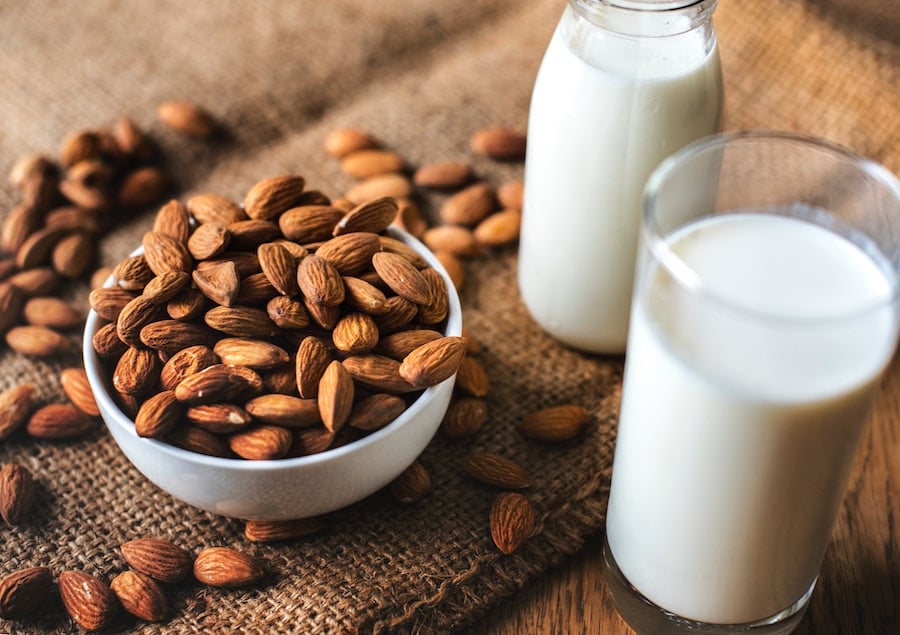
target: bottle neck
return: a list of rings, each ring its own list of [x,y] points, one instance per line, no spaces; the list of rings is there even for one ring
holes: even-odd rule
[[[570,7],[583,18],[595,26],[614,33],[625,36],[653,38],[674,36],[697,30],[711,30],[711,19],[718,0],[569,0]]]

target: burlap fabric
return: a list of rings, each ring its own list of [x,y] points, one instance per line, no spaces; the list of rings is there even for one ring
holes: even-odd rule
[[[18,436],[0,445],[0,463],[18,461],[34,472],[39,484],[37,506],[24,526],[0,526],[0,575],[31,564],[80,569],[109,578],[125,567],[117,548],[121,542],[144,535],[166,536],[193,550],[210,545],[232,545],[261,556],[274,572],[264,589],[222,591],[186,584],[168,589],[175,608],[169,622],[151,627],[122,617],[113,630],[143,632],[441,632],[465,628],[528,580],[569,556],[602,531],[622,361],[585,355],[562,348],[531,323],[516,293],[514,249],[471,261],[462,297],[466,325],[483,346],[481,357],[491,375],[490,422],[476,438],[459,444],[436,438],[421,458],[433,475],[434,490],[426,500],[406,508],[382,493],[335,514],[331,532],[293,544],[253,545],[242,539],[242,523],[194,510],[160,491],[133,469],[103,429],[78,442],[40,443]],[[238,199],[259,178],[287,172],[302,173],[313,186],[337,196],[351,183],[321,149],[326,132],[345,124],[367,128],[414,165],[438,159],[471,158],[480,175],[496,183],[521,176],[521,166],[473,159],[466,144],[471,131],[496,122],[524,129],[533,77],[563,5],[562,0],[473,0],[463,3],[437,3],[426,0],[305,2],[119,2],[101,0],[76,3],[44,2],[4,3],[0,10],[0,172],[6,173],[15,158],[31,150],[54,151],[66,132],[128,115],[160,137],[178,182],[178,197],[209,190]],[[900,12],[891,0],[762,0],[721,3],[716,16],[726,80],[728,128],[765,127],[809,132],[847,145],[900,171]],[[514,556],[502,557],[491,544],[486,522],[493,493],[462,476],[460,465],[467,450],[499,451],[525,464],[535,480],[529,496],[539,510],[535,536]],[[583,404],[593,416],[584,442],[551,449],[524,441],[512,428],[520,416],[539,407],[571,402]],[[173,97],[201,102],[227,126],[228,138],[210,145],[183,140],[154,121],[155,105]],[[39,386],[41,401],[61,399],[57,370],[79,362],[77,356],[48,362],[25,359],[0,350],[0,389],[27,380]],[[101,263],[112,264],[132,249],[152,221],[151,211],[119,221],[102,245]],[[75,627],[58,608],[24,623],[0,623],[0,632],[75,632]],[[85,307],[86,285],[67,290],[67,297]],[[4,185],[0,197],[4,211],[15,202],[15,193]]]

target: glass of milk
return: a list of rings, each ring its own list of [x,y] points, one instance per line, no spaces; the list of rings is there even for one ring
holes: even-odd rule
[[[662,162],[647,184],[628,340],[625,376],[608,513],[604,557],[608,584],[622,616],[640,633],[721,632],[788,633],[799,623],[812,593],[860,439],[883,372],[897,347],[900,281],[900,182],[885,168],[826,142],[787,134],[751,132],[706,137]]]

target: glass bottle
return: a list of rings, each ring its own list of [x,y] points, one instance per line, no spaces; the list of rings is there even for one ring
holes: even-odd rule
[[[723,94],[720,63],[712,16],[717,0],[569,0],[543,59],[533,91],[529,115],[523,214],[519,253],[519,287],[526,307],[540,327],[564,344],[593,353],[619,354],[625,351],[643,189],[647,178],[660,161],[691,141],[721,130]]]

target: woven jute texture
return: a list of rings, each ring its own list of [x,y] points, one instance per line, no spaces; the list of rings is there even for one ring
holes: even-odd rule
[[[417,505],[402,506],[383,492],[334,515],[330,532],[289,544],[257,545],[242,538],[243,523],[198,511],[160,491],[131,466],[102,427],[82,441],[43,444],[18,435],[0,445],[0,463],[16,461],[32,470],[39,484],[36,507],[21,527],[0,526],[0,575],[30,565],[83,570],[108,579],[126,567],[117,547],[126,540],[149,535],[167,537],[195,552],[209,545],[230,545],[262,557],[273,573],[264,588],[224,591],[187,583],[166,588],[173,603],[172,618],[158,626],[121,618],[112,629],[125,632],[245,633],[444,632],[466,628],[502,599],[602,534],[623,360],[581,354],[558,345],[532,323],[518,297],[514,248],[469,261],[462,297],[465,325],[482,346],[480,357],[491,377],[489,425],[472,440],[453,443],[437,437],[420,458],[433,477],[433,492]],[[564,4],[561,0],[476,0],[442,4],[428,0],[305,2],[196,2],[91,0],[77,3],[41,2],[4,3],[0,9],[0,172],[7,173],[15,158],[30,151],[55,152],[66,132],[130,116],[161,140],[182,201],[193,193],[214,192],[239,200],[258,179],[282,173],[302,173],[311,185],[337,197],[352,183],[321,148],[328,130],[351,125],[369,130],[414,165],[441,159],[468,159],[481,176],[496,184],[521,176],[521,164],[498,164],[471,156],[467,138],[478,127],[498,123],[525,130],[531,86],[540,60]],[[900,16],[895,2],[834,0],[722,2],[715,14],[726,81],[726,128],[777,128],[826,136],[900,171]],[[525,465],[535,481],[528,494],[539,512],[534,537],[512,556],[502,556],[492,545],[486,524],[494,492],[463,476],[461,460],[471,450],[499,451]],[[579,403],[593,414],[582,442],[550,448],[525,441],[513,427],[530,410],[563,403]],[[155,105],[172,97],[200,102],[226,126],[228,137],[210,144],[186,141],[154,120]],[[79,364],[78,356],[44,362],[20,357],[0,349],[0,390],[27,380],[38,386],[41,402],[64,399],[56,378],[59,369]],[[118,220],[103,241],[99,264],[113,264],[133,249],[152,222],[152,210]],[[0,622],[0,632],[78,632],[58,607],[24,622]],[[88,286],[67,288],[65,296],[84,309]],[[0,210],[10,209],[17,194],[4,184],[0,190]]]

